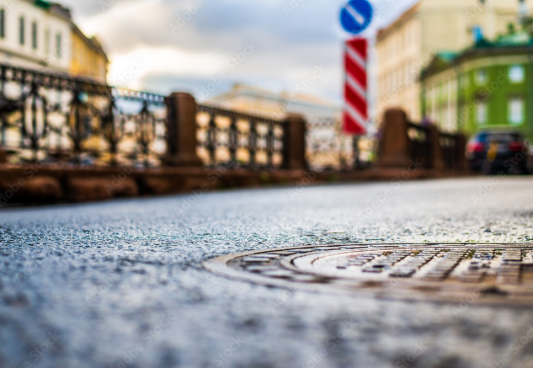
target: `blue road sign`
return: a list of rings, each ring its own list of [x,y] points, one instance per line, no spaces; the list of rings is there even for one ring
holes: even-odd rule
[[[366,0],[352,0],[342,9],[341,13],[340,18],[342,26],[347,32],[354,34],[360,33],[368,27],[371,22],[373,15],[373,9],[370,3]]]

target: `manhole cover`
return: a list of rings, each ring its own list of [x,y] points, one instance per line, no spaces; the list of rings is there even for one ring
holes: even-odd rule
[[[457,243],[453,244],[402,244],[342,245],[284,248],[222,256],[203,263],[205,268],[215,273],[252,282],[293,289],[301,288],[324,292],[338,292],[358,294],[370,294],[378,297],[417,300],[434,300],[455,302],[526,305],[532,305],[533,283],[532,261],[533,255],[532,244],[476,244]]]

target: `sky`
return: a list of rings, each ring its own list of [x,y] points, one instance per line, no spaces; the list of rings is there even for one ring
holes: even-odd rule
[[[175,91],[191,92],[199,101],[228,90],[237,82],[275,91],[304,92],[341,104],[343,77],[343,42],[351,36],[343,31],[339,22],[339,13],[348,0],[82,0],[55,0],[71,10],[75,21],[88,36],[95,35],[104,47],[110,60],[108,83],[136,89],[165,94]],[[372,40],[377,30],[390,22],[417,1],[414,0],[372,0],[375,12],[373,21],[364,35]],[[318,76],[311,84],[304,82],[312,75]]]

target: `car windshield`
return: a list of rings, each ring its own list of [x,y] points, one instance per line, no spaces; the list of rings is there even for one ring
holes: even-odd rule
[[[522,141],[521,137],[518,133],[510,132],[487,132],[485,133],[481,133],[478,137],[477,141],[482,142],[498,142],[505,143]]]

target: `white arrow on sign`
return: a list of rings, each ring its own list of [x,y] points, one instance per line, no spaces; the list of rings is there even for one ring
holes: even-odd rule
[[[348,12],[351,16],[352,15],[355,20],[361,25],[365,23],[365,18],[355,9],[349,4],[345,7],[345,8]]]

